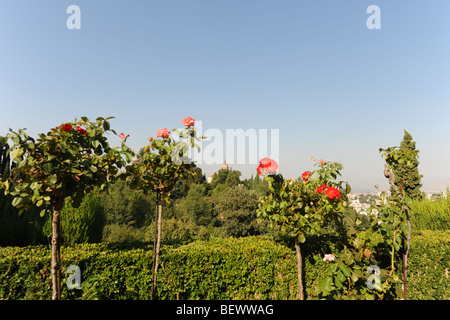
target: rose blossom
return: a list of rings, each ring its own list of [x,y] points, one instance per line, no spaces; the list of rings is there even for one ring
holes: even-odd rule
[[[339,190],[333,187],[329,187],[325,189],[325,194],[331,199],[339,199],[340,194]]]
[[[156,133],[156,135],[157,137],[168,138],[170,134],[170,130],[169,132],[166,128],[165,128],[158,130]]]
[[[311,175],[311,172],[309,171],[305,171],[302,175],[302,179],[306,182],[308,181]]]
[[[194,126],[195,124],[195,119],[191,117],[187,117],[186,119],[185,117],[181,123],[182,124],[188,127]]]
[[[59,127],[58,128],[66,132],[68,132],[72,130],[72,126],[69,124],[64,124]]]
[[[322,193],[321,192],[328,188],[328,186],[324,184],[321,184],[323,185],[316,189],[317,194],[318,193]]]
[[[131,135],[126,135],[126,136],[122,133],[121,133],[117,136],[124,141],[126,141],[126,139]]]
[[[323,260],[324,261],[334,261],[335,259],[334,254],[325,254]]]
[[[77,126],[76,129],[80,134],[85,135],[87,134],[87,131],[79,126]]]
[[[265,173],[276,173],[277,169],[278,169],[278,165],[276,161],[267,157],[261,159],[258,168],[257,166],[257,171],[259,175],[263,175]]]

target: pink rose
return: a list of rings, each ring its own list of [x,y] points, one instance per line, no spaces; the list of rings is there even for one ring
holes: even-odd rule
[[[191,117],[187,117],[186,119],[185,117],[181,123],[182,124],[188,127],[194,126],[195,124],[195,119]]]
[[[323,257],[323,261],[334,261],[335,259],[335,258],[334,254],[325,254],[324,259]]]
[[[125,142],[126,140],[130,135],[126,135],[126,136],[122,133],[121,133],[117,136]]]
[[[257,166],[257,171],[259,175],[263,175],[265,173],[276,173],[277,169],[278,169],[278,165],[276,161],[267,157],[261,159],[258,168]]]
[[[165,128],[158,130],[156,133],[156,135],[157,137],[168,138],[170,134],[170,130],[169,132],[166,128]]]

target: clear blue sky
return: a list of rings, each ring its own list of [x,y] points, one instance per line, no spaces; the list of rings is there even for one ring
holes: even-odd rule
[[[411,133],[420,151],[420,171],[423,175],[424,189],[445,185],[450,178],[450,0],[402,1],[239,0],[81,1],[46,0],[42,1],[3,0],[0,9],[0,135],[5,135],[9,129],[27,128],[32,135],[78,117],[116,116],[110,123],[116,131],[130,134],[129,145],[138,151],[158,129],[180,127],[180,121],[188,115],[200,120],[204,129],[278,129],[280,133],[280,171],[286,177],[298,177],[303,171],[312,169],[311,156],[344,163],[344,177],[356,191],[373,191],[376,183],[387,189],[387,180],[383,175],[383,161],[377,148],[400,145],[404,128]],[[70,30],[66,27],[67,7],[73,4],[81,8],[81,30]],[[373,3],[381,8],[381,30],[368,30],[366,8]],[[256,165],[231,165],[246,177],[256,172]],[[201,167],[207,175],[220,168],[218,164]]]

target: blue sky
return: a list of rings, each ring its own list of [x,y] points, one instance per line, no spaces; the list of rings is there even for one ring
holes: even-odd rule
[[[116,116],[110,123],[116,131],[130,134],[129,145],[137,151],[160,127],[177,128],[184,117],[190,116],[202,121],[203,130],[214,128],[224,131],[228,129],[280,129],[279,155],[280,171],[286,177],[298,177],[303,171],[313,169],[310,157],[343,162],[343,180],[349,181],[355,191],[374,191],[375,183],[387,190],[379,148],[399,145],[405,128],[411,133],[420,151],[420,172],[423,176],[424,190],[444,189],[450,179],[450,51],[450,2],[442,0],[416,1],[388,1],[212,0],[109,1],[53,0],[39,1],[3,0],[0,12],[0,134],[5,135],[9,129],[27,128],[31,136],[77,117]],[[381,11],[381,30],[369,30],[366,26],[367,6],[377,4]],[[81,30],[69,30],[66,25],[68,5],[78,5],[81,10]],[[246,177],[256,173],[256,165],[231,165]],[[217,170],[221,164],[201,166],[207,175]],[[113,146],[117,138],[111,136]]]

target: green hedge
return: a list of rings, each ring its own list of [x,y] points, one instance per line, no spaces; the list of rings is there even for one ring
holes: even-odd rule
[[[432,230],[422,230],[413,235],[411,241],[411,246],[408,263],[409,267],[408,278],[408,287],[407,291],[408,295],[412,299],[428,300],[432,299],[443,300],[450,300],[450,230],[444,231]]]
[[[264,237],[247,237],[245,238],[215,238],[208,241],[200,241],[176,248],[167,246],[162,247],[161,262],[158,277],[157,294],[160,299],[297,299],[297,279],[295,251],[289,246],[272,241]],[[152,251],[150,246],[143,244],[116,245],[104,243],[100,244],[85,244],[61,248],[63,277],[62,282],[62,299],[150,299]],[[28,247],[0,247],[0,299],[51,299],[50,250],[49,246],[32,246]],[[409,299],[449,299],[449,280],[448,276],[449,262],[450,232],[420,232],[413,237],[410,258]],[[314,282],[318,282],[328,263],[322,261],[323,254],[333,252],[333,239],[322,239],[320,243],[316,240],[303,247],[306,288],[310,288]],[[82,290],[68,290],[66,284],[67,276],[64,272],[70,264],[76,264],[81,268]],[[313,298],[311,291],[307,291],[307,298]]]

